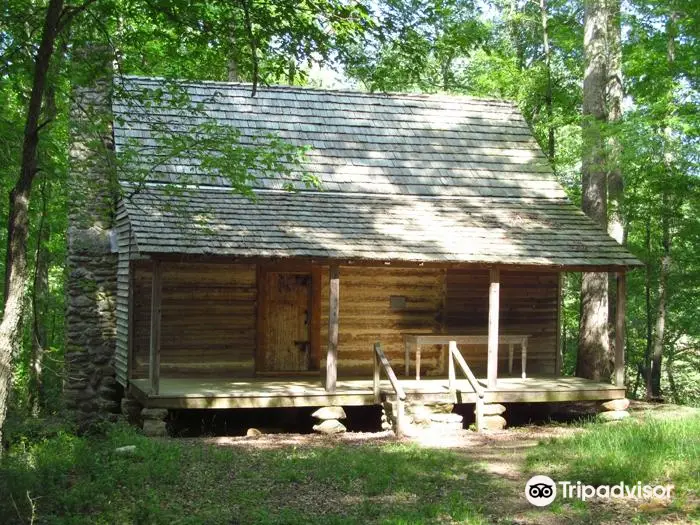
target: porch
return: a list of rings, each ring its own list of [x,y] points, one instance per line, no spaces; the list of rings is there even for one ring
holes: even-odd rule
[[[145,406],[151,408],[184,409],[196,409],[213,408],[217,409],[325,406],[336,405],[345,406],[374,405],[376,401],[371,378],[338,379],[335,393],[329,393],[320,379],[301,376],[229,379],[223,378],[161,378],[159,394],[150,394],[149,379],[133,379],[130,384],[131,392]],[[486,378],[477,379],[484,391],[484,403],[556,402],[617,399],[625,397],[625,387],[574,377],[543,376],[522,377],[499,377],[496,387],[488,387]],[[414,399],[425,399],[458,403],[476,403],[477,396],[466,379],[456,381],[456,393],[450,393],[448,378],[406,379],[399,380],[407,396]],[[381,396],[386,398],[395,395],[394,389],[388,380],[381,380],[380,385]]]
[[[235,264],[155,260],[134,263],[129,344],[129,390],[146,408],[205,409],[374,405],[392,399],[471,404],[608,400],[626,397],[621,377],[623,352],[616,352],[616,385],[561,376],[560,329],[560,272],[541,270],[488,270],[481,268],[343,267],[343,278],[338,267],[294,260],[281,263]],[[623,302],[617,304],[618,326],[625,315]],[[620,295],[624,299],[624,273],[620,273]]]

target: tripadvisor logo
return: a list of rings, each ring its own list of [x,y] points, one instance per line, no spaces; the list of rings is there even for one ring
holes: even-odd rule
[[[667,499],[671,497],[673,485],[644,485],[640,482],[634,485],[629,486],[621,482],[615,485],[602,485],[596,486],[583,484],[579,481],[575,482],[565,481],[556,482],[547,476],[537,475],[528,480],[525,489],[525,497],[533,506],[544,507],[552,503],[556,497],[558,485],[561,498],[566,499],[579,499],[583,501],[596,497],[605,499],[614,498],[647,499],[652,498]]]
[[[557,491],[556,484],[552,479],[547,476],[541,475],[536,475],[528,480],[525,490],[526,499],[533,505],[540,507],[546,506],[552,503],[556,496]]]

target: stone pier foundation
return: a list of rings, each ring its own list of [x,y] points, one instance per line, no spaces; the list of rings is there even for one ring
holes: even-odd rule
[[[143,406],[137,399],[127,392],[121,400],[121,413],[130,424],[141,427],[142,426],[141,413]]]
[[[598,416],[601,420],[610,422],[611,421],[620,421],[630,416],[629,412],[627,410],[630,404],[629,399],[623,398],[602,402],[600,405],[600,411]]]
[[[312,417],[319,421],[313,428],[315,432],[323,434],[334,434],[343,433],[347,430],[340,420],[346,419],[346,414],[343,408],[339,406],[330,406],[326,407],[321,407],[312,414]]]
[[[505,428],[508,423],[503,415],[506,411],[506,407],[504,405],[496,403],[489,403],[485,404],[484,403],[482,428],[477,430],[501,430]]]
[[[168,416],[168,409],[152,408],[143,408],[140,414],[143,425],[143,431],[146,436],[153,437],[166,437],[168,434],[166,420]]]

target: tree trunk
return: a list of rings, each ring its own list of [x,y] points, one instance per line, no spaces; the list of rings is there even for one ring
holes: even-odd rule
[[[545,102],[548,120],[548,136],[547,155],[550,162],[554,162],[555,152],[555,130],[553,120],[553,93],[551,63],[551,53],[549,41],[547,5],[546,0],[539,0],[541,19],[541,26],[543,34],[543,46],[547,84],[545,94]]]
[[[599,381],[609,381],[612,369],[612,359],[610,351],[607,318],[608,314],[607,287],[607,273],[599,272],[591,272],[582,274],[581,297],[581,312],[579,342],[576,370],[576,376]]]
[[[288,62],[287,81],[288,85],[293,86],[296,78],[296,70],[297,72],[296,59],[291,57]]]
[[[672,400],[676,404],[680,404],[681,400],[676,386],[675,379],[673,373],[673,362],[674,356],[673,352],[668,355],[666,363],[666,369],[668,382]]]
[[[632,396],[633,398],[637,398],[637,394],[639,389],[640,381],[640,380],[642,376],[642,368],[638,362],[637,365],[637,372],[635,378],[634,386],[632,390]]]
[[[252,82],[251,97],[255,97],[257,92],[257,87],[259,80],[259,66],[257,50],[257,40],[254,33],[251,11],[251,0],[239,0],[244,16],[244,23],[248,39],[251,53],[252,69]]]
[[[613,124],[621,121],[623,96],[621,31],[620,12],[620,0],[607,0],[609,10],[607,19],[608,37],[607,68],[607,122]],[[608,194],[610,213],[608,228],[608,232],[618,243],[623,244],[626,240],[626,236],[622,206],[622,200],[624,192],[624,184],[620,160],[620,142],[613,136],[608,140]]]
[[[562,369],[567,353],[567,337],[568,337],[566,324],[564,321],[562,328],[562,346],[561,350],[562,362]]]
[[[28,211],[32,184],[37,171],[37,150],[39,141],[40,119],[47,77],[63,8],[63,0],[50,0],[47,7],[41,41],[36,55],[32,89],[27,108],[27,116],[25,125],[19,178],[10,194],[8,224],[6,282],[3,317],[0,326],[0,442],[2,437],[2,430],[6,416],[12,376],[12,361],[21,337],[21,311],[27,284],[27,243],[29,220]]]
[[[558,351],[560,354],[560,375],[564,375],[564,365],[567,352],[567,327],[565,311],[565,301],[567,285],[567,274],[563,273],[561,284],[561,292],[558,297],[560,313],[560,327],[557,329],[561,329],[561,347]]]
[[[582,207],[584,212],[603,228],[607,228],[607,177],[602,127],[607,118],[606,105],[606,21],[604,5],[601,0],[585,0],[585,14],[584,45],[585,57],[585,73],[583,87],[583,121],[582,125],[583,143],[582,172]]]
[[[620,0],[607,0],[608,11],[607,16],[607,120],[609,124],[615,124],[622,120],[622,108],[623,96],[621,31],[620,8]],[[620,158],[621,154],[621,145],[615,133],[608,133],[607,146],[607,165],[608,169],[607,178],[609,215],[608,234],[623,246],[626,242],[626,230],[623,211],[624,183]],[[615,329],[614,320],[616,316],[615,307],[616,303],[617,275],[613,271],[609,276],[609,315],[608,313],[610,341],[614,354]]]
[[[229,82],[239,82],[240,78],[238,70],[238,67],[236,59],[230,56],[227,65],[227,78]]]
[[[643,370],[644,374],[645,388],[647,393],[651,393],[651,377],[650,373],[651,367],[651,357],[653,334],[652,305],[651,302],[651,263],[652,259],[651,248],[651,228],[650,217],[646,219],[645,242],[647,257],[647,263],[645,266],[645,306],[646,328],[646,339]]]
[[[607,227],[607,176],[605,164],[603,136],[601,128],[606,119],[606,34],[607,30],[606,13],[603,0],[584,0],[584,39],[585,71],[583,89],[583,118],[582,123],[583,145],[582,170],[582,210],[605,231]],[[577,362],[577,375],[588,379],[608,381],[612,368],[612,359],[610,351],[608,327],[608,273],[590,272],[582,274],[581,297],[581,313]]]
[[[49,265],[49,257],[48,244],[50,237],[50,231],[47,214],[47,210],[49,198],[48,191],[48,182],[44,176],[41,186],[42,210],[37,235],[37,244],[33,282],[32,305],[32,348],[30,356],[29,375],[28,404],[33,416],[38,416],[44,403],[43,382],[43,360],[45,351],[48,346],[47,333],[47,324],[49,305],[49,287],[48,283]]]
[[[668,278],[671,265],[669,219],[665,210],[662,217],[662,245],[663,251],[658,285],[659,295],[656,322],[652,346],[651,355],[649,386],[647,390],[647,398],[652,399],[657,399],[661,397],[661,370],[665,332],[667,308]]]

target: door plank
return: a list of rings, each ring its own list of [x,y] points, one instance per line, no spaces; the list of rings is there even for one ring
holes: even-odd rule
[[[312,279],[310,273],[272,272],[265,273],[266,300],[265,357],[265,371],[304,371],[310,368],[310,350],[311,290]]]

